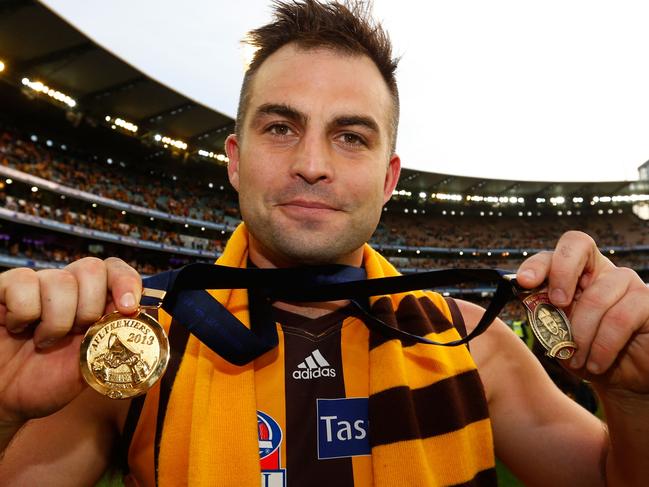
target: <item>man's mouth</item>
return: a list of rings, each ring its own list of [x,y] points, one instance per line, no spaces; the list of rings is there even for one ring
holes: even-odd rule
[[[341,211],[341,209],[328,203],[319,200],[301,199],[292,199],[278,204],[278,206],[286,216],[299,220],[305,219],[306,220],[317,219],[315,220],[327,219]]]
[[[280,206],[284,206],[302,208],[316,210],[331,210],[335,211],[338,209],[324,202],[311,200],[299,199],[294,199],[280,204]]]

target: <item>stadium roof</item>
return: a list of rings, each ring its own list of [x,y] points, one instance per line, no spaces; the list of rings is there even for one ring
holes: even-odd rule
[[[224,139],[233,130],[234,120],[230,117],[209,109],[153,80],[96,44],[42,5],[27,0],[0,0],[0,58],[8,65],[2,77],[19,84],[23,77],[41,81],[75,99],[78,103],[74,110],[99,122],[107,116],[123,118],[139,126],[139,136],[160,133],[208,151],[222,152]]]
[[[429,173],[406,169],[402,171],[399,187],[415,193],[421,192],[434,193],[489,195],[496,196],[521,196],[527,198],[539,197],[566,196],[623,195],[629,195],[637,193],[649,193],[649,181],[579,182],[538,182],[491,179],[457,176],[445,174]]]

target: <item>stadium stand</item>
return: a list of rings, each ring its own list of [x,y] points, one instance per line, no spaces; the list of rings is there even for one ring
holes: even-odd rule
[[[214,259],[218,256],[227,237],[239,221],[236,206],[236,196],[222,179],[218,187],[206,188],[194,179],[177,179],[174,185],[148,184],[152,174],[134,172],[127,164],[101,162],[77,149],[55,147],[33,134],[28,138],[5,129],[0,135],[1,172],[8,176],[0,186],[0,216],[14,221],[12,231],[4,233],[3,254],[50,260],[58,264],[86,255],[106,256],[106,242],[120,242],[126,246],[147,247],[152,243],[169,252]],[[602,247],[627,249],[611,256],[617,263],[645,271],[646,253],[642,250],[649,242],[649,228],[631,212],[600,216],[584,215],[558,218],[550,216],[509,216],[491,217],[426,214],[421,206],[419,214],[400,212],[398,207],[388,205],[372,243],[393,256],[393,260],[404,272],[449,267],[495,267],[515,269],[524,257],[525,252],[551,248],[557,235],[568,229],[581,229],[593,236]],[[16,230],[18,221],[41,222],[41,226],[86,238],[90,229],[103,243],[80,245],[59,245],[50,237],[32,237]],[[164,259],[139,255],[137,260],[120,246],[107,247],[117,255],[122,255],[145,273],[155,272],[165,268]],[[21,234],[19,239],[9,236]]]
[[[122,237],[122,243],[154,242],[181,253],[191,250],[204,250],[207,257],[217,257],[226,238],[239,221],[235,195],[228,186],[223,168],[217,184],[199,184],[195,178],[173,178],[174,185],[163,184],[159,176],[141,167],[135,170],[126,163],[97,157],[77,147],[54,143],[33,133],[29,136],[6,128],[0,134],[0,169],[6,177],[0,188],[0,205],[5,212],[14,212],[13,218],[37,217],[42,221],[62,223],[72,228],[96,230],[98,235]],[[558,235],[568,229],[580,229],[592,235],[601,247],[618,254],[611,254],[617,262],[644,271],[646,251],[649,243],[649,227],[630,211],[618,207],[616,212],[593,217],[592,213],[560,217],[547,215],[518,216],[507,214],[499,216],[452,215],[434,211],[434,205],[417,203],[419,213],[402,211],[398,202],[387,207],[372,243],[394,257],[396,263],[406,271],[454,266],[515,268],[526,255],[534,251],[551,248]]]
[[[236,206],[236,195],[223,184],[210,192],[193,180],[178,178],[173,186],[147,183],[147,177],[119,164],[107,171],[106,166],[71,156],[68,152],[39,146],[37,134],[27,140],[5,130],[0,136],[1,172],[14,178],[6,178],[0,193],[3,208],[24,214],[147,241],[159,242],[172,246],[213,251],[215,257],[222,247],[223,241],[239,221]],[[461,265],[483,265],[510,264],[517,259],[507,259],[507,249],[550,249],[557,235],[569,229],[580,229],[590,234],[603,247],[644,248],[649,242],[649,231],[646,224],[630,212],[592,217],[586,215],[557,218],[553,216],[505,217],[452,216],[431,213],[406,214],[388,205],[373,241],[378,247],[389,248],[415,249],[415,256],[402,258],[403,268],[433,268],[458,259],[448,256],[450,249],[461,249],[467,256],[459,260]],[[426,255],[446,254],[446,258],[418,257],[422,252]],[[146,210],[152,210],[163,218],[152,218]],[[128,204],[129,212],[119,209],[121,204]],[[493,259],[485,259],[486,251],[491,251]],[[100,203],[88,201],[101,196]],[[140,206],[141,214],[131,210]],[[176,223],[173,216],[183,217]]]

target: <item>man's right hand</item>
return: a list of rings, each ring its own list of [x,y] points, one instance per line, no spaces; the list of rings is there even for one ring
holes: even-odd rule
[[[142,289],[141,279],[137,271],[120,259],[110,258],[103,261],[96,258],[85,258],[74,262],[63,269],[35,271],[25,268],[12,269],[0,274],[0,430],[19,426],[30,419],[49,415],[61,409],[81,393],[84,387],[79,365],[79,353],[82,337],[88,327],[106,313],[116,310],[126,314],[134,313],[137,309]]]

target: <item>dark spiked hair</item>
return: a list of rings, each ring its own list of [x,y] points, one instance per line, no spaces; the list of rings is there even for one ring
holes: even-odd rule
[[[373,21],[370,14],[371,4],[358,0],[345,3],[326,3],[316,0],[274,0],[273,5],[274,14],[272,22],[248,33],[245,41],[257,49],[246,73],[241,88],[236,124],[236,132],[240,136],[250,97],[250,88],[256,72],[267,58],[286,44],[294,44],[303,49],[327,48],[349,55],[366,55],[374,62],[387,85],[393,100],[393,112],[391,118],[391,151],[395,150],[399,112],[399,99],[395,73],[399,59],[392,56],[392,46],[388,35],[381,25]]]

